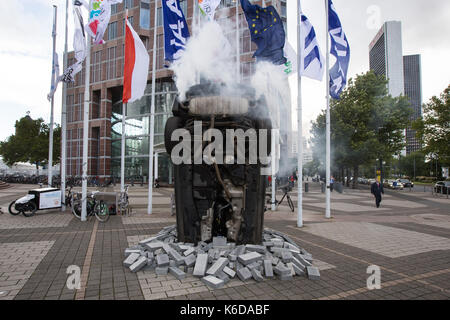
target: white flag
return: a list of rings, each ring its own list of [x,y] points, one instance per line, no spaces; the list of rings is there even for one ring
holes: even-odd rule
[[[220,0],[198,0],[198,2],[200,9],[203,14],[204,15],[208,16],[209,21],[210,20],[214,20],[214,17],[215,11],[220,3],[222,1]]]
[[[103,36],[108,26],[111,16],[111,4],[122,3],[122,0],[91,0],[91,5],[89,11],[89,17],[88,21],[87,30],[94,40],[94,44],[104,44]]]
[[[301,76],[305,76],[315,80],[322,81],[324,72],[324,59],[319,47],[315,31],[312,25],[309,21],[306,16],[302,14],[301,16],[300,35],[300,44],[301,52],[299,53],[300,59],[299,68]]]

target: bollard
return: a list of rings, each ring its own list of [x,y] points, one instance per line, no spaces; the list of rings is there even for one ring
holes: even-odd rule
[[[305,193],[308,193],[309,191],[309,184],[307,183],[305,183],[305,187],[304,190],[305,188]]]
[[[325,184],[326,183],[322,183],[321,186],[321,192],[324,193],[325,193],[325,187],[326,189]]]

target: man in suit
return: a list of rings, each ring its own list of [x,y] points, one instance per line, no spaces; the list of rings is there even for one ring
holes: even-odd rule
[[[378,177],[376,182],[372,184],[371,188],[371,192],[374,196],[376,201],[376,207],[379,208],[382,200],[382,198],[381,194],[385,194],[384,193],[383,185],[380,183],[380,179]]]

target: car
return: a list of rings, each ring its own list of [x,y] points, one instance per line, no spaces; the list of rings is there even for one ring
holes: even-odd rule
[[[256,131],[258,154],[260,148],[265,146],[260,143],[261,131],[271,129],[271,121],[265,97],[257,98],[253,89],[240,84],[233,90],[226,91],[220,84],[208,82],[193,86],[186,92],[186,98],[182,102],[176,97],[172,109],[173,116],[166,121],[164,136],[166,152],[173,157],[172,151],[176,151],[178,141],[172,141],[172,134],[178,129],[184,132],[182,138],[190,140],[188,146],[195,146],[186,157],[191,161],[183,161],[174,165],[174,182],[178,241],[187,243],[210,242],[215,237],[225,237],[229,241],[238,244],[261,244],[262,238],[267,177],[262,174],[262,169],[267,168],[259,156],[256,163],[248,161],[250,140],[244,144],[245,160],[244,164],[237,162],[238,154],[235,149],[233,154],[227,154],[223,162],[216,161],[220,154],[205,154],[207,147],[204,138],[208,129],[214,129],[226,137],[229,131],[247,130],[251,129]],[[198,135],[203,142],[200,161],[195,161],[197,149],[195,147]],[[270,131],[268,131],[266,149],[269,156],[271,149]],[[237,140],[228,140],[233,149]],[[200,126],[195,126],[200,122]]]
[[[409,187],[413,188],[414,187],[414,183],[412,182],[408,179],[397,179],[397,183],[398,182],[402,184],[404,188],[409,188]]]
[[[449,188],[450,190],[450,181],[440,181],[436,183],[434,187],[434,192],[436,193],[440,193],[445,194],[450,193]]]
[[[391,189],[398,190],[403,190],[403,184],[398,182],[397,180],[386,180],[384,186]]]

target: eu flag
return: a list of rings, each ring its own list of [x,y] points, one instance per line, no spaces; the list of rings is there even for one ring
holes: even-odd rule
[[[285,33],[281,18],[273,6],[262,8],[257,5],[253,5],[247,0],[241,0],[241,5],[247,20],[250,31],[252,41],[257,45],[257,49],[253,57],[256,57],[258,61],[269,61],[276,65],[286,64],[287,60],[284,56],[283,50],[285,43]]]

